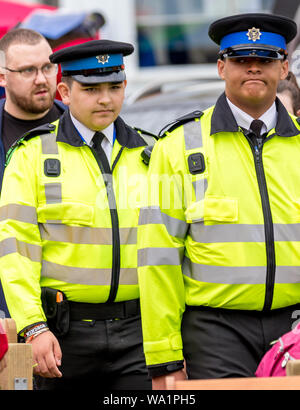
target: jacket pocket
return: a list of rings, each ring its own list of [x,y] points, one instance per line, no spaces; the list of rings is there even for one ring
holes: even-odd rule
[[[89,205],[81,203],[65,202],[66,203],[52,204],[46,204],[39,206],[37,210],[38,222],[41,223],[58,223],[89,226],[93,226],[94,214],[94,208]]]
[[[204,221],[227,222],[232,223],[238,221],[238,199],[234,198],[226,197],[211,196],[209,197],[205,197],[203,200],[192,203],[186,210],[185,213],[186,221],[189,223],[194,223]]]

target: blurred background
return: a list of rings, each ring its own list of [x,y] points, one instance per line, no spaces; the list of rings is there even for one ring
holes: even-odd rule
[[[34,29],[40,32],[47,38],[54,50],[71,45],[97,38],[108,38],[113,40],[129,42],[135,45],[135,53],[125,59],[128,84],[122,116],[128,123],[156,133],[167,123],[188,112],[198,109],[202,110],[213,104],[224,88],[223,82],[218,79],[216,67],[217,55],[217,47],[209,38],[207,33],[210,23],[218,18],[234,14],[250,12],[263,12],[288,16],[297,22],[299,29],[298,37],[289,45],[289,57],[292,72],[300,79],[300,0],[294,0],[128,0],[46,0],[42,1],[29,0],[25,1],[0,1],[0,37],[8,30],[20,26]]]

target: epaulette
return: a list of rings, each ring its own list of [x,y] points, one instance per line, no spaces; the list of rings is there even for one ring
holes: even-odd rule
[[[300,118],[299,116],[296,120],[299,125],[300,125]]]
[[[152,151],[155,144],[158,139],[158,136],[150,132],[137,127],[133,127],[140,135],[147,145],[141,154],[142,161],[148,166],[150,161]]]
[[[166,136],[168,132],[169,133],[180,126],[185,124],[195,119],[196,118],[201,118],[201,117],[204,113],[201,111],[197,110],[180,117],[168,124],[160,130],[159,135],[158,133],[158,138],[162,138]]]
[[[48,133],[55,130],[56,126],[54,124],[48,123],[49,124],[44,124],[29,131],[22,135],[23,136],[19,139],[22,140],[27,140],[36,136]]]
[[[158,140],[158,136],[150,132],[137,127],[133,127],[140,135],[146,143],[148,145],[153,145]]]
[[[10,160],[13,153],[18,146],[22,144],[24,140],[28,140],[34,137],[45,134],[50,133],[50,132],[55,130],[56,126],[54,124],[48,123],[49,124],[44,124],[41,126],[35,128],[25,133],[16,141],[12,144],[8,151],[6,155],[6,162],[5,166],[7,166]]]
[[[141,154],[142,161],[148,166],[150,161],[152,151],[155,144],[158,139],[158,136],[154,134],[137,127],[133,128],[139,133],[141,137],[147,145]]]

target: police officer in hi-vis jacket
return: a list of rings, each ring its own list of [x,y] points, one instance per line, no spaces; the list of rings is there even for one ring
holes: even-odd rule
[[[124,98],[126,83],[123,57],[134,52],[131,44],[106,40],[96,40],[58,51],[50,56],[51,62],[62,66],[62,82],[57,86],[63,101],[69,108],[59,120],[25,134],[10,158],[5,172],[0,207],[1,221],[0,232],[1,248],[0,269],[5,295],[12,317],[16,322],[18,331],[32,347],[38,388],[47,390],[146,389],[151,388],[143,354],[137,269],[137,251],[138,197],[146,187],[145,180],[147,166],[141,158],[149,140],[154,144],[155,138],[127,125],[119,116]]]
[[[155,388],[163,388],[166,376],[172,374],[179,379],[186,378],[182,363],[185,358],[187,378],[198,379],[253,376],[258,364],[272,341],[291,329],[300,300],[300,166],[300,125],[295,117],[289,114],[276,96],[277,84],[288,75],[287,43],[295,37],[297,31],[296,24],[288,18],[266,14],[243,14],[223,18],[210,24],[209,37],[221,47],[217,64],[219,75],[225,82],[225,91],[213,107],[184,116],[169,128],[155,146],[150,160],[149,179],[153,184],[156,178],[169,176],[171,183],[163,186],[147,207],[142,207],[139,220],[139,276],[145,357]]]

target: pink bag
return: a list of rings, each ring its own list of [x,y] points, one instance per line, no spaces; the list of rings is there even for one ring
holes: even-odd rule
[[[296,327],[291,331],[285,334],[278,339],[269,351],[265,354],[260,363],[255,373],[256,377],[281,377],[286,376],[286,363],[290,360],[300,359],[300,323],[298,323]]]
[[[0,360],[1,360],[6,352],[7,352],[8,348],[8,342],[6,334],[0,323]]]

